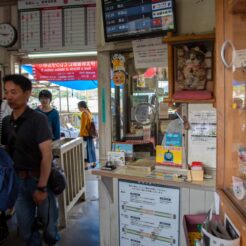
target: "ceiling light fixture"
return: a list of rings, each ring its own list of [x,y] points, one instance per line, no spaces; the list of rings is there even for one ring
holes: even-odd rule
[[[97,55],[97,51],[93,51],[75,52],[71,52],[67,51],[69,52],[52,52],[34,53],[30,53],[26,56],[31,59],[38,58],[51,58],[68,57],[85,56],[95,56]]]

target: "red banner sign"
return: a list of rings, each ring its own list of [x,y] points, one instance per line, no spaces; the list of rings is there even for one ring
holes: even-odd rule
[[[84,80],[97,80],[97,61],[88,61],[84,62],[75,62],[55,63],[51,63],[37,64],[33,65],[34,78],[38,81],[40,80],[53,81],[63,81]]]

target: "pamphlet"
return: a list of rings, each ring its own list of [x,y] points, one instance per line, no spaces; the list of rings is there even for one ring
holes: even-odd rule
[[[168,146],[163,146],[157,145],[156,148],[156,161],[158,164],[162,164],[172,166],[182,167],[182,147]]]
[[[117,152],[109,151],[108,154],[108,161],[111,161],[114,165],[118,165],[121,166],[125,165],[125,152]]]

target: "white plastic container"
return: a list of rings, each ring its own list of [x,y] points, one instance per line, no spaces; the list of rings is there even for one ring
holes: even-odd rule
[[[216,237],[205,230],[205,228],[202,228],[202,232],[203,238],[202,240],[203,244],[201,245],[206,246],[240,246],[240,238],[239,238],[232,240],[226,240],[219,238]]]

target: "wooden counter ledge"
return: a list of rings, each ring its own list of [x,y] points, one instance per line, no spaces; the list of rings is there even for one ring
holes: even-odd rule
[[[177,177],[176,173],[180,174],[180,172],[177,168],[177,172],[163,169],[162,170],[156,169],[150,173],[146,172],[136,171],[137,170],[128,169],[127,166],[123,166],[125,167],[119,167],[116,169],[112,171],[108,171],[97,169],[91,171],[92,174],[104,177],[108,177],[133,181],[149,183],[166,185],[167,186],[171,186],[196,189],[208,191],[215,191],[215,179],[211,179],[202,181],[201,182],[193,181],[192,182],[184,181],[184,179],[180,178]]]

